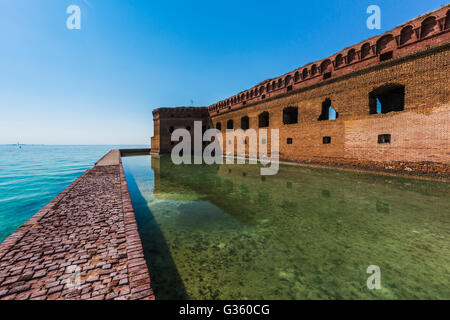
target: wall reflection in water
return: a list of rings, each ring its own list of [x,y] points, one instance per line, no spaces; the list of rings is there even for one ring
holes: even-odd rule
[[[226,299],[300,299],[449,298],[447,270],[448,262],[444,248],[448,247],[449,184],[352,172],[294,166],[281,166],[278,175],[262,177],[258,165],[173,165],[169,157],[140,156],[122,158],[154,287],[157,298]],[[382,273],[382,290],[369,290],[366,286],[368,265],[379,265]]]

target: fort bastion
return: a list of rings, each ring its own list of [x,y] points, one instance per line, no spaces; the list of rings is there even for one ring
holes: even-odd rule
[[[382,34],[371,38],[349,47],[329,57],[308,64],[276,78],[268,79],[249,89],[206,107],[191,107],[161,108],[154,110],[154,135],[151,142],[152,153],[169,153],[175,144],[170,138],[174,129],[181,128],[193,130],[193,121],[203,121],[203,128],[217,128],[224,134],[227,129],[279,129],[279,155],[281,160],[297,162],[315,163],[398,171],[416,174],[449,175],[450,151],[449,127],[450,113],[448,76],[450,57],[450,4],[423,15]],[[228,141],[223,141],[224,152]]]

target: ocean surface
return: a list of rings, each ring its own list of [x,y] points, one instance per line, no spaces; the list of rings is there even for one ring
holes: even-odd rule
[[[22,145],[19,149],[18,145],[0,145],[0,243],[69,185],[86,170],[94,166],[95,162],[110,150],[117,148],[143,148],[147,146],[113,146],[109,145],[93,146],[58,146],[36,145]]]

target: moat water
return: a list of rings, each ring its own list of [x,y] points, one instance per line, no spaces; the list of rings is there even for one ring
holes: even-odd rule
[[[439,182],[328,169],[281,165],[278,175],[261,177],[258,165],[173,165],[169,157],[147,156],[123,157],[123,164],[154,289],[157,299],[416,299],[450,299],[450,293],[450,196],[450,183]],[[379,266],[381,274],[381,289],[369,289],[367,268],[372,265]]]

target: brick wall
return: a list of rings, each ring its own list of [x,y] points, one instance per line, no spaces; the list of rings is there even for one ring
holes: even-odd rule
[[[154,118],[154,135],[151,141],[151,148],[153,153],[170,153],[173,147],[176,143],[171,141],[171,131],[178,129],[189,129],[192,136],[192,142],[195,138],[194,131],[194,121],[202,121],[202,126],[208,129],[211,124],[207,110],[205,107],[179,107],[177,108],[162,108],[154,110],[153,114]]]
[[[264,111],[269,111],[269,129],[280,129],[280,158],[288,160],[313,159],[319,157],[331,157],[385,161],[431,161],[449,163],[449,110],[450,95],[448,80],[450,53],[447,45],[408,59],[394,60],[382,64],[350,77],[344,77],[288,95],[259,103],[212,117],[213,126],[220,122],[224,134],[227,121],[232,118],[237,129],[243,116],[250,116],[250,128],[258,129],[258,115]],[[392,112],[385,114],[369,114],[369,93],[374,89],[390,83],[402,84],[405,88],[405,100],[404,111]],[[322,108],[322,102],[330,98],[332,107],[340,114],[337,120],[318,121]],[[288,106],[298,107],[298,124],[283,125],[283,109]],[[378,134],[391,134],[392,140],[389,145],[380,145],[377,140]],[[323,145],[323,136],[331,136],[331,143]],[[292,144],[287,145],[287,138],[292,138]]]
[[[410,161],[415,162],[426,161],[448,163],[450,162],[450,140],[449,133],[450,107],[449,105],[440,107],[427,109],[417,109],[411,112],[403,112],[391,115],[376,115],[374,119],[365,119],[345,122],[345,155],[350,158],[371,160],[378,161]],[[390,144],[377,144],[377,135],[386,133],[391,134],[392,139]]]

